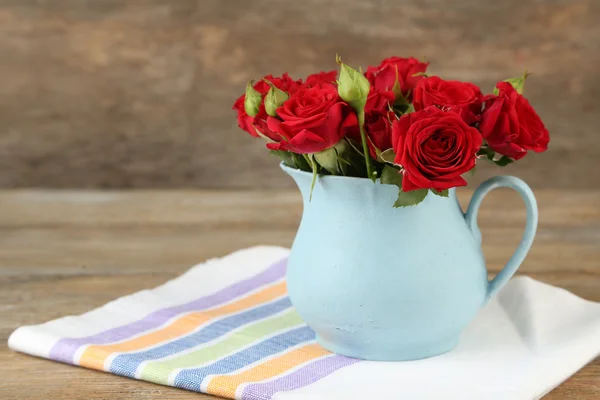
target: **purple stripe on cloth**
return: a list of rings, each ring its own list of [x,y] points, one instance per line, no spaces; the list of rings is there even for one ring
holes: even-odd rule
[[[241,400],[262,400],[271,399],[274,394],[279,392],[295,390],[309,385],[325,377],[339,369],[361,361],[362,360],[337,355],[333,355],[315,360],[293,372],[270,381],[250,384],[243,389]]]
[[[106,344],[121,341],[149,330],[159,327],[177,315],[189,312],[200,311],[225,303],[284,277],[287,263],[287,257],[270,266],[262,272],[250,278],[235,283],[213,294],[199,298],[187,303],[158,310],[151,313],[139,320],[104,331],[90,336],[78,338],[62,338],[52,348],[48,358],[67,363],[74,363],[73,356],[82,345],[93,344]]]

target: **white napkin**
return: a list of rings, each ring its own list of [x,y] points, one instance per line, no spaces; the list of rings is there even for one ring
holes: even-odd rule
[[[441,356],[410,362],[361,362],[338,371],[333,375],[295,392],[286,393],[277,399],[309,399],[313,400],[354,399],[384,399],[529,400],[541,398],[600,354],[600,304],[584,300],[563,289],[555,287],[521,276],[512,279],[507,285],[478,315],[462,334],[459,346],[454,350]]]
[[[9,346],[17,351],[154,382],[240,399],[316,400],[383,399],[531,400],[540,398],[600,354],[600,304],[584,300],[564,290],[524,277],[515,278],[484,308],[462,334],[459,347],[441,356],[411,362],[379,362],[359,361],[325,353],[314,342],[314,337],[294,314],[282,284],[288,250],[275,247],[257,247],[236,252],[226,257],[195,266],[185,274],[157,288],[126,296],[78,317],[66,317],[40,325],[19,328],[9,339]],[[156,332],[169,332],[170,326],[192,312],[200,318],[184,320],[185,330],[172,335],[157,336]],[[168,364],[181,359],[187,360],[188,366],[164,373]],[[205,357],[200,366],[189,362],[190,353],[195,352]],[[97,355],[107,358],[104,362],[95,363]],[[210,352],[214,359],[205,358]],[[198,322],[197,328],[188,324]]]

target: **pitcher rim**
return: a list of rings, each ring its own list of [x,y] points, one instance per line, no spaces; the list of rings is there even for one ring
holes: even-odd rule
[[[338,175],[326,175],[318,174],[319,179],[336,180],[355,181],[353,182],[362,181],[370,181],[370,179],[363,177],[354,177]],[[279,164],[281,169],[287,172],[291,172],[310,177],[312,177],[312,172],[308,172],[297,168],[291,167],[287,165],[283,162]],[[378,178],[376,183],[382,184]]]
[[[371,180],[365,177],[355,177],[336,175],[324,175],[318,174],[318,179],[321,180],[344,182],[351,183],[349,182],[359,183],[368,182],[372,182]],[[291,167],[280,161],[280,168],[289,174],[295,174],[302,175],[308,178],[312,178],[312,172],[308,172],[297,168]],[[392,186],[396,186],[389,184],[381,183],[379,178],[377,178],[376,182],[373,183],[379,185]],[[449,192],[454,196],[457,188],[455,187],[449,189]]]

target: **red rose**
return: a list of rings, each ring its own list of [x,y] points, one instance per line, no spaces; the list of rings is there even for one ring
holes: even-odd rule
[[[365,131],[370,140],[368,142],[371,156],[376,160],[376,154],[375,147],[381,151],[391,148],[391,121],[396,119],[395,114],[390,111],[390,103],[394,101],[394,96],[393,92],[387,91],[381,92],[374,88],[371,88],[367,100],[365,107]],[[362,141],[358,124],[348,131],[348,137],[352,139],[360,145]]]
[[[539,152],[547,150],[549,139],[549,133],[541,119],[526,99],[514,89],[510,83],[501,82],[496,85],[499,95],[485,96],[485,108],[482,114],[479,130],[492,150],[517,160],[525,156],[528,150]]]
[[[279,118],[269,117],[267,121],[269,129],[279,134],[283,139],[278,143],[268,143],[267,147],[274,150],[286,150],[302,154],[316,153],[336,145],[346,134],[349,129],[357,124],[357,118],[350,106],[339,98],[336,87],[326,85],[309,88],[301,88],[288,99],[277,111]]]
[[[267,114],[264,105],[264,98],[270,87],[263,79],[266,79],[273,83],[274,86],[288,93],[292,93],[296,91],[301,84],[301,80],[295,81],[285,72],[281,77],[274,77],[271,75],[267,75],[253,86],[255,90],[261,93],[263,97],[263,101],[260,106],[258,114],[254,117],[249,116],[246,112],[244,106],[245,94],[239,97],[235,102],[232,108],[237,111],[238,126],[250,134],[255,137],[259,136],[256,131],[257,128],[260,133],[274,140],[281,140],[274,132],[269,130],[266,124]]]
[[[391,105],[395,99],[395,94],[391,91],[380,91],[372,87],[370,90],[365,107],[365,115],[372,111],[379,111],[384,112],[389,111]]]
[[[392,121],[396,120],[396,116],[394,112],[386,111],[388,112],[373,111],[366,116],[365,121],[365,130],[370,140],[369,145],[371,156],[376,160],[376,153],[374,147],[381,151],[383,151],[392,148]]]
[[[411,57],[407,59],[398,57],[391,57],[383,60],[379,66],[375,67],[368,67],[365,76],[373,87],[380,91],[391,91],[396,83],[396,79],[398,79],[402,94],[405,98],[409,98],[412,91],[423,76],[414,76],[415,74],[425,72],[428,64]]]
[[[409,191],[419,189],[434,189],[439,191],[458,186],[466,186],[466,181],[460,176],[475,167],[476,155],[482,143],[482,137],[478,130],[468,125],[455,113],[444,111],[434,107],[430,107],[424,110],[404,115],[398,120],[394,121],[392,129],[392,141],[394,150],[396,154],[395,163],[403,167],[402,191]]]
[[[483,101],[483,96],[480,88],[473,84],[468,82],[452,81],[446,81],[436,76],[432,76],[419,81],[413,93],[413,104],[416,111],[422,110],[430,106],[434,106],[458,113],[466,123],[471,125],[478,121],[481,113]]]
[[[305,81],[304,86],[311,87],[321,85],[329,84],[335,86],[338,73],[336,69],[328,72],[321,72],[314,74],[308,76]]]

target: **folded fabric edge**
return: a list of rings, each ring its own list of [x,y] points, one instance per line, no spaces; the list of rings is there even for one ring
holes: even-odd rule
[[[75,321],[80,318],[88,315],[100,309],[105,308],[118,301],[122,301],[126,299],[144,292],[152,291],[168,285],[197,269],[220,262],[227,262],[228,259],[233,259],[238,257],[263,258],[269,258],[273,260],[285,258],[289,253],[289,249],[281,246],[262,245],[259,245],[237,250],[220,257],[214,257],[193,266],[178,276],[159,285],[153,288],[145,289],[140,291],[116,298],[98,307],[78,315],[69,315],[57,318],[38,324],[21,326],[14,330],[8,338],[8,347],[13,350],[39,357],[45,358],[49,358],[49,350],[52,346],[52,344],[60,340],[62,336],[50,334],[46,326],[56,321],[72,319]]]

